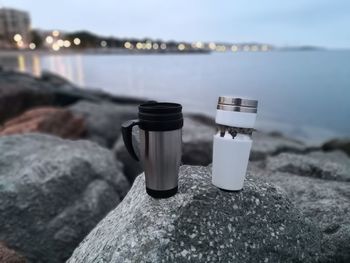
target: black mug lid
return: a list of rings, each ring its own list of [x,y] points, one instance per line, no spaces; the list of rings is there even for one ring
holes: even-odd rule
[[[144,130],[155,131],[164,131],[175,130],[183,127],[183,123],[182,106],[176,103],[162,102],[152,102],[139,105],[139,114],[140,128]]]

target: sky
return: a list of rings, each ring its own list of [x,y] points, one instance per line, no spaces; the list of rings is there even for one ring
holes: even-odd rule
[[[350,0],[295,0],[291,1],[273,0],[140,0],[100,0],[96,1],[88,0],[0,0],[2,6],[19,8],[31,13],[32,28],[68,30],[66,31],[87,30],[102,35],[120,37],[134,37],[139,38],[148,37],[166,40],[189,41],[254,42],[269,43],[278,46],[293,46],[310,45],[331,48],[350,48]]]

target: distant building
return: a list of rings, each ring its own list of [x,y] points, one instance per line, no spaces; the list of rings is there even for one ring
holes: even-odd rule
[[[25,47],[29,44],[30,40],[30,18],[29,13],[22,11],[10,8],[0,8],[0,47],[12,47],[16,45]],[[20,34],[20,38],[18,37],[16,43],[14,40],[14,36]]]

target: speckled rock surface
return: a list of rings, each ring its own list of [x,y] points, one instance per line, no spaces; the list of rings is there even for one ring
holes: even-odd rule
[[[68,262],[220,262],[316,262],[320,251],[320,233],[318,229],[301,215],[279,189],[269,184],[262,183],[254,179],[247,180],[244,191],[234,193],[221,191],[211,184],[210,168],[204,167],[183,166],[180,171],[179,188],[179,193],[170,199],[158,200],[150,197],[145,193],[144,176],[138,176],[132,188],[122,203],[105,217],[85,239],[74,252]]]
[[[262,179],[267,182],[276,184],[284,190],[293,202],[303,213],[308,218],[314,222],[314,224],[319,226],[323,233],[322,244],[322,251],[323,255],[320,262],[350,262],[350,187],[348,167],[349,161],[343,153],[335,152],[329,153],[315,152],[307,154],[282,154],[275,156],[268,157],[265,162],[251,162],[249,168],[249,173],[252,177]]]
[[[31,262],[62,262],[68,258],[74,249],[91,229],[112,209],[117,205],[128,190],[129,185],[121,171],[121,164],[116,162],[111,152],[98,146],[94,143],[86,141],[75,141],[65,140],[52,136],[39,134],[0,136],[0,239],[6,242],[9,246],[25,256]]]
[[[307,148],[306,145],[301,142],[287,138],[277,134],[270,134],[259,132],[253,132],[253,141],[252,150],[250,156],[250,160],[254,161],[261,160],[265,159],[267,156],[276,155],[282,152],[295,152],[297,153],[306,151]]]
[[[105,147],[111,148],[120,135],[121,133],[121,125],[124,121],[137,118],[137,107],[133,106],[117,105],[109,103],[96,103],[85,101],[81,101],[69,107],[71,111],[78,116],[81,116],[85,118],[87,129],[87,134],[86,138],[95,142]]]

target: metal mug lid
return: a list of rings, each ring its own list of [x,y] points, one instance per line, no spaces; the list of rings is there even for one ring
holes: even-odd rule
[[[218,102],[217,109],[228,111],[245,112],[252,113],[256,113],[257,111],[258,102],[257,100],[245,98],[228,96],[221,96],[218,98]]]

